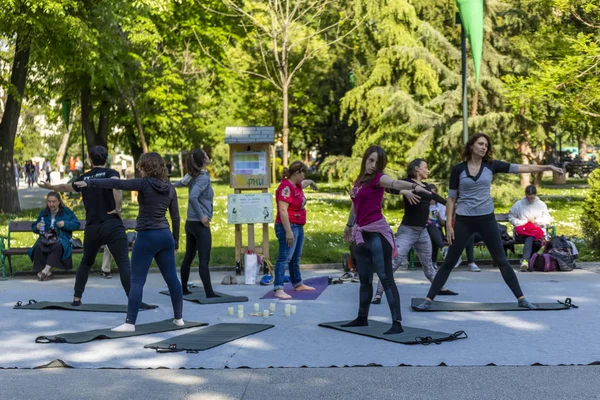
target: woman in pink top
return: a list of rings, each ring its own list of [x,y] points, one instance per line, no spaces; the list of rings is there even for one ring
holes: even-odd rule
[[[366,151],[362,160],[360,173],[351,192],[352,205],[348,222],[344,233],[346,241],[356,241],[356,251],[357,265],[360,282],[358,318],[342,326],[348,327],[355,326],[368,326],[368,316],[371,298],[373,294],[373,273],[376,272],[383,286],[392,317],[392,327],[383,334],[395,334],[404,332],[401,323],[400,299],[398,290],[394,282],[392,260],[397,252],[395,245],[392,231],[382,213],[382,201],[385,188],[401,190],[407,189],[425,193],[430,193],[418,184],[393,179],[383,173],[387,160],[385,151],[380,146],[372,145]]]

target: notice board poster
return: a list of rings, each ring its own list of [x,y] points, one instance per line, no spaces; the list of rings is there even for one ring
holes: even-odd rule
[[[270,223],[274,221],[273,208],[273,200],[272,193],[259,193],[255,194],[232,194],[228,195],[228,224],[234,224]]]

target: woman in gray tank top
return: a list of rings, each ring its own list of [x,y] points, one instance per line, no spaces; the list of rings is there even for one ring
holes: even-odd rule
[[[493,176],[497,173],[532,173],[546,171],[552,171],[562,174],[563,169],[550,165],[531,165],[511,164],[493,159],[491,139],[485,134],[479,133],[470,137],[462,152],[463,162],[454,166],[451,172],[447,206],[447,239],[450,246],[444,262],[435,276],[425,301],[417,307],[420,311],[430,309],[433,300],[447,281],[452,270],[473,234],[479,232],[494,261],[500,270],[503,278],[517,299],[519,307],[534,309],[538,306],[527,301],[523,294],[517,278],[506,257],[495,220],[493,200],[490,193]],[[456,216],[454,228],[450,222],[456,207]]]

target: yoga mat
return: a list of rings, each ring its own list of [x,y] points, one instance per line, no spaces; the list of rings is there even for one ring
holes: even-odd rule
[[[44,301],[38,302],[30,299],[28,304],[23,304],[19,301],[13,308],[15,309],[34,310],[60,310],[73,311],[96,312],[127,313],[127,304],[90,304],[84,303],[79,306],[72,306],[70,302],[54,302]],[[148,305],[145,307],[141,307],[140,311],[158,308],[156,305]]]
[[[187,295],[183,295],[183,299],[189,301],[196,302],[200,304],[217,304],[224,303],[247,302],[249,299],[245,296],[233,296],[219,292],[214,292],[221,297],[206,298],[205,292],[203,288],[194,286],[189,288],[192,293]],[[160,293],[165,295],[169,295],[169,290],[165,291],[161,291]]]
[[[221,323],[168,339],[143,346],[147,348],[155,349],[160,353],[186,351],[189,353],[193,353],[206,350],[243,337],[255,334],[274,327],[274,325],[264,324],[223,323]]]
[[[418,310],[416,307],[424,301],[424,298],[412,298],[411,306],[414,311],[421,312],[458,312],[481,311],[540,311],[563,310],[571,308],[579,308],[572,304],[570,299],[568,299],[564,302],[548,303],[538,303],[534,302],[538,307],[537,309],[519,308],[516,300],[509,303],[489,303],[467,302],[463,303],[455,302],[445,302],[433,301],[432,307],[428,310]]]
[[[85,343],[95,340],[108,339],[113,339],[157,333],[184,329],[209,325],[207,323],[186,321],[184,326],[178,326],[173,323],[173,319],[168,319],[163,321],[136,325],[136,332],[114,332],[109,328],[81,332],[67,333],[63,333],[52,336],[40,336],[35,339],[35,343],[70,343],[74,344]]]
[[[404,332],[399,334],[384,335],[383,332],[387,331],[391,326],[391,324],[377,321],[369,320],[369,325],[362,327],[342,327],[341,325],[351,321],[344,321],[321,323],[319,326],[370,337],[403,344],[423,344],[425,345],[434,343],[438,344],[445,341],[451,341],[460,339],[464,339],[468,337],[464,331],[459,331],[452,334],[405,326],[403,326]]]
[[[304,284],[315,288],[315,291],[295,291],[292,284],[284,284],[284,291],[292,297],[292,298],[288,300],[313,300],[317,299],[320,295],[328,286],[328,276],[321,276],[307,279],[303,281]],[[274,290],[270,290],[260,299],[278,299],[274,294]]]

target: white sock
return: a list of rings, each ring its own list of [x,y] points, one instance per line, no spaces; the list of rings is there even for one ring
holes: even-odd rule
[[[46,265],[44,269],[41,271],[45,274],[49,274],[50,271],[52,267],[50,265]]]
[[[111,331],[118,332],[135,332],[135,325],[133,324],[125,323],[117,327],[111,329]]]
[[[175,325],[180,326],[184,326],[184,322],[183,318],[179,319],[174,319],[173,322]]]

